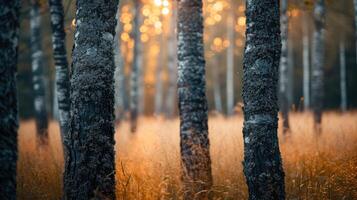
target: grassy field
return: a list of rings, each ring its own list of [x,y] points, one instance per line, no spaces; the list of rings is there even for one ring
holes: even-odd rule
[[[292,114],[291,119],[291,135],[285,136],[279,135],[285,173],[285,179],[287,199],[301,200],[328,199],[334,200],[343,199],[357,199],[357,113],[325,113],[323,120],[323,129],[321,135],[317,137],[313,131],[312,116],[308,114]],[[116,130],[116,183],[117,199],[145,200],[168,199],[180,199],[181,192],[180,183],[179,138],[179,121],[150,118],[141,118],[139,122],[138,134],[129,134],[129,125],[125,122]],[[58,124],[53,121],[50,125],[50,145],[47,149],[36,147],[35,130],[33,121],[21,122],[19,133],[18,190],[18,199],[59,200],[61,195],[63,161]],[[242,132],[242,115],[230,118],[214,117],[209,118],[209,125],[215,199],[247,199],[247,189],[242,170],[243,151]]]

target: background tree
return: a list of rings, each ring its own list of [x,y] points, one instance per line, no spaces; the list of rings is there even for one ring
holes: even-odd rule
[[[64,178],[64,199],[115,199],[115,181],[114,176],[115,172],[114,157],[114,129],[113,125],[114,115],[114,91],[113,78],[115,66],[114,65],[113,46],[115,31],[116,21],[115,17],[117,9],[118,1],[114,0],[99,0],[93,1],[81,0],[77,0],[75,43],[72,55],[73,61],[73,65],[71,81],[71,108],[69,134],[64,136],[64,143],[67,151]]]
[[[234,65],[234,57],[235,59],[234,52],[234,37],[235,39],[234,27],[235,15],[233,7],[227,12],[229,13],[227,17],[227,40],[229,41],[229,45],[227,49],[227,55],[226,53],[227,59],[226,82],[227,108],[227,114],[228,116],[233,115],[234,111],[234,72],[235,74]]]
[[[31,0],[32,5],[31,6],[30,17],[31,37],[30,41],[31,51],[32,64],[33,82],[34,102],[35,114],[37,133],[41,142],[45,143],[48,137],[48,119],[46,105],[45,89],[43,69],[43,58],[41,30],[41,18],[39,10],[40,5],[38,0]]]
[[[345,49],[345,45],[343,39],[341,39],[340,44],[340,81],[341,107],[341,111],[344,112],[347,110],[347,96],[346,77],[346,68]]]
[[[303,37],[302,42],[303,40],[303,45],[302,49],[303,49],[302,55],[303,59],[303,89],[304,105],[304,109],[305,111],[310,108],[310,50],[309,31],[307,18],[308,18],[307,10],[306,6],[303,7],[302,26],[302,31]]]
[[[4,2],[0,4],[0,89],[0,158],[0,192],[2,199],[12,200],[16,200],[16,180],[17,146],[18,115],[16,85],[16,75],[19,34],[19,17],[20,1],[15,0],[13,1]]]
[[[212,184],[211,163],[209,148],[208,129],[207,120],[208,116],[207,104],[205,92],[205,67],[203,37],[203,29],[202,0],[193,0],[189,1],[183,0],[179,0],[178,3],[178,91],[178,101],[180,116],[180,136],[181,158],[183,170],[184,199],[205,199],[209,195]]]
[[[54,93],[56,93],[59,116],[60,127],[62,136],[68,132],[68,125],[70,104],[69,97],[70,90],[69,75],[69,71],[66,51],[65,38],[66,34],[64,30],[64,11],[62,3],[62,0],[48,0],[49,4],[51,17],[52,36],[53,54],[56,70],[56,85]]]
[[[246,45],[245,49],[243,71],[244,69],[243,86],[244,118],[243,138],[244,144],[244,172],[249,192],[249,199],[254,200],[285,199],[284,184],[284,175],[277,134],[278,122],[278,106],[277,91],[279,60],[281,55],[281,47],[279,5],[279,1],[263,0],[257,1],[247,1],[246,6]]]
[[[315,28],[313,38],[313,54],[312,77],[312,83],[311,88],[314,117],[315,128],[319,131],[321,123],[322,118],[322,114],[324,94],[324,55],[325,47],[324,49],[325,29],[325,0],[318,0],[315,2],[314,13],[314,22]]]

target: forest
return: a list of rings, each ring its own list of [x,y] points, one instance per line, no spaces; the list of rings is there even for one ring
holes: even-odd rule
[[[357,0],[128,0],[2,0],[0,4],[0,200],[85,200],[89,199],[108,200],[244,200],[355,200],[357,196],[357,78]]]

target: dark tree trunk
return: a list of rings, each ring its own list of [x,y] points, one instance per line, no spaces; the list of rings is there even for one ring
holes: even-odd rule
[[[52,39],[54,61],[56,70],[56,92],[58,109],[61,133],[62,138],[68,131],[69,109],[70,109],[69,92],[70,87],[69,78],[69,73],[65,42],[64,19],[64,11],[62,3],[62,0],[49,0],[50,11],[51,17],[51,25],[53,34]]]
[[[65,147],[67,152],[64,176],[64,199],[70,200],[74,199],[78,200],[97,199],[115,199],[115,184],[114,145],[114,129],[113,125],[114,115],[114,65],[113,46],[116,22],[115,16],[116,14],[118,1],[114,0],[99,0],[93,1],[81,0],[77,0],[75,43],[72,55],[73,63],[70,98],[71,102],[69,133],[65,135],[64,140]]]
[[[205,90],[205,63],[204,56],[203,33],[202,0],[179,0],[178,3],[178,97],[178,101],[180,116],[180,136],[181,158],[183,170],[184,194],[184,199],[207,199],[210,195],[210,189],[212,185],[211,162],[209,149],[208,126],[207,124],[208,118],[207,104]]]
[[[324,52],[325,18],[325,6],[324,0],[319,0],[315,3],[314,14],[314,19],[315,29],[313,37],[313,54],[312,77],[312,83],[311,87],[312,91],[311,90],[312,98],[312,107],[314,115],[314,122],[316,131],[320,132],[321,126],[323,104],[324,92],[324,73],[323,69],[324,63]]]
[[[2,3],[0,5],[0,195],[2,199],[12,200],[16,200],[16,173],[17,151],[17,141],[18,119],[16,84],[16,73],[18,49],[19,15],[20,1],[15,0]]]
[[[341,39],[340,44],[340,49],[339,47],[340,55],[340,94],[341,98],[340,107],[342,112],[346,112],[347,110],[347,86],[346,81],[347,83],[346,76],[346,60],[345,45],[343,39]]]
[[[284,175],[279,147],[277,132],[278,124],[278,107],[277,88],[279,72],[278,71],[281,52],[281,47],[279,7],[279,1],[267,0],[260,0],[258,1],[247,1],[246,6],[246,17],[247,21],[246,38],[246,44],[244,58],[243,96],[244,108],[244,126],[243,130],[244,150],[244,172],[249,191],[249,200],[278,200],[285,199],[284,184]]]
[[[289,128],[289,111],[288,84],[289,84],[288,75],[289,71],[288,66],[288,18],[287,14],[288,2],[287,0],[282,0],[281,7],[281,36],[282,46],[281,50],[280,67],[280,80],[279,85],[280,103],[280,107],[282,116],[283,124],[283,133],[284,133],[288,132]]]
[[[39,10],[39,4],[38,0],[32,0],[32,6],[30,14],[31,38],[31,43],[30,41],[31,49],[33,81],[34,102],[35,114],[37,133],[39,137],[41,143],[46,143],[48,136],[48,119],[46,106],[45,91],[43,65],[43,55],[41,38],[41,18]]]
[[[140,28],[140,24],[141,6],[141,2],[140,0],[136,0],[134,1],[135,5],[135,9],[134,26],[133,31],[135,44],[134,45],[134,55],[131,73],[130,96],[130,123],[131,131],[132,133],[136,132],[137,126],[138,111],[139,105],[139,90],[140,84],[139,86],[140,78],[141,59],[141,49]]]

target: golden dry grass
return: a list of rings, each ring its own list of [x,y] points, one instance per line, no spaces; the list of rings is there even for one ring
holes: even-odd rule
[[[323,130],[321,136],[315,137],[312,127],[312,118],[310,114],[292,114],[291,119],[292,136],[286,137],[280,136],[280,144],[286,176],[286,185],[287,199],[334,199],[357,199],[357,113],[348,113],[342,115],[338,113],[326,113],[323,120]],[[116,179],[117,199],[145,200],[162,199],[180,199],[181,190],[180,185],[179,137],[178,133],[179,121],[150,118],[142,118],[139,122],[138,134],[133,135],[129,134],[129,126],[125,121],[116,132]],[[50,125],[50,146],[46,149],[37,148],[34,131],[34,122],[21,122],[19,133],[18,192],[19,199],[60,199],[61,191],[63,162],[58,125],[52,121]],[[211,117],[209,123],[212,163],[214,182],[215,199],[247,199],[247,189],[242,171],[243,148],[242,137],[242,116],[238,116],[231,118]]]

